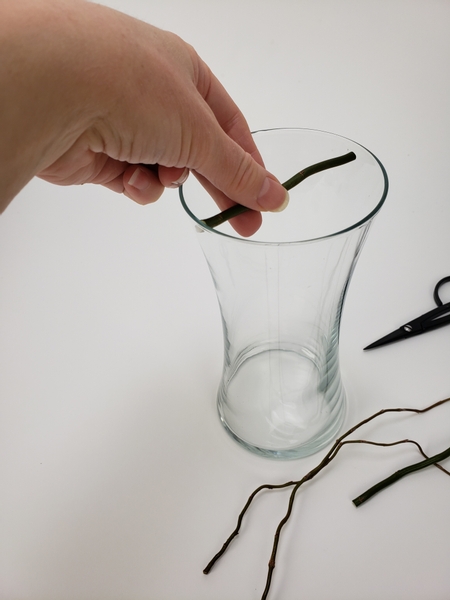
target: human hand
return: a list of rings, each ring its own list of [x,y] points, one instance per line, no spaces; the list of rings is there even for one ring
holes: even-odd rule
[[[142,204],[153,202],[159,198],[165,187],[178,187],[191,171],[198,177],[222,210],[235,202],[256,209],[235,218],[232,224],[241,235],[250,235],[260,226],[261,216],[257,211],[277,209],[286,202],[286,191],[274,176],[267,172],[242,114],[220,83],[192,48],[178,37],[108,8],[82,1],[40,0],[39,5],[51,13],[51,19],[47,18],[44,34],[38,38],[37,52],[40,44],[45,47],[45,55],[55,76],[50,83],[46,109],[55,113],[50,119],[51,135],[44,130],[45,152],[37,163],[36,173],[45,180],[62,185],[88,183],[99,183]],[[158,164],[157,172],[138,165]]]

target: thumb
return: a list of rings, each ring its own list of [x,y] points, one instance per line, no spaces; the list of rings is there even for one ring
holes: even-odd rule
[[[228,136],[219,126],[207,139],[208,143],[202,145],[205,152],[204,158],[196,172],[201,175],[203,180],[207,180],[218,192],[213,195],[221,208],[226,208],[234,203],[241,204],[251,209],[259,211],[279,211],[284,209],[288,203],[289,197],[287,190],[283,187],[276,177],[266,170],[252,155],[260,159],[258,151],[251,153],[247,152],[237,143]]]

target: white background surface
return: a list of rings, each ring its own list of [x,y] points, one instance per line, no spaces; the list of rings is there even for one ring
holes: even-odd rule
[[[247,496],[258,484],[301,478],[324,454],[288,463],[272,462],[247,453],[226,436],[216,417],[215,393],[221,370],[222,346],[220,319],[212,283],[194,234],[174,191],[167,191],[159,203],[144,208],[95,186],[63,189],[35,180],[28,185],[0,219],[0,599],[7,600],[248,600],[261,598],[274,528],[285,512],[286,492],[262,495],[247,518],[240,536],[209,576],[201,570],[226,539]],[[365,354],[362,347],[433,307],[432,290],[437,280],[450,274],[450,35],[449,0],[276,0],[209,1],[205,0],[108,0],[106,4],[175,32],[194,45],[243,110],[252,129],[287,126],[322,128],[354,139],[371,149],[384,163],[390,178],[390,195],[371,232],[355,272],[345,306],[341,332],[341,364],[351,403],[346,428],[382,407],[423,406],[450,395],[450,328],[446,328]],[[447,600],[450,596],[450,478],[432,468],[404,479],[357,510],[350,500],[391,472],[418,459],[415,449],[355,447],[344,449],[330,468],[300,492],[294,513],[283,535],[270,598],[286,600]],[[381,440],[415,437],[431,455],[450,445],[450,404],[424,416],[386,417],[365,430],[363,436]]]

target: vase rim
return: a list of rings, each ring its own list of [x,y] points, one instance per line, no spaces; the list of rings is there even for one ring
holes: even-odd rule
[[[385,202],[388,193],[389,185],[388,175],[384,166],[377,156],[366,147],[350,138],[337,134],[323,130],[310,128],[292,127],[277,127],[273,128],[268,128],[252,131],[252,135],[277,131],[292,132],[299,131],[323,134],[346,140],[357,146],[366,152],[373,158],[380,169],[384,184],[383,191],[379,200],[372,210],[367,215],[348,226],[339,230],[325,235],[298,240],[282,241],[271,241],[257,240],[243,237],[238,234],[234,235],[208,226],[205,222],[198,218],[190,209],[184,195],[183,184],[179,189],[179,195],[181,203],[185,211],[199,229],[208,233],[230,239],[234,241],[252,245],[267,246],[284,246],[299,245],[331,239],[347,233],[356,229],[360,228],[370,222],[377,214]]]

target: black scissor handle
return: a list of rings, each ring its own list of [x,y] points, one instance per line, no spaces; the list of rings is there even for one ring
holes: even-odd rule
[[[433,293],[433,297],[437,306],[441,306],[444,304],[443,303],[439,296],[439,291],[440,287],[446,283],[450,282],[450,276],[447,276],[440,280],[436,285]]]

